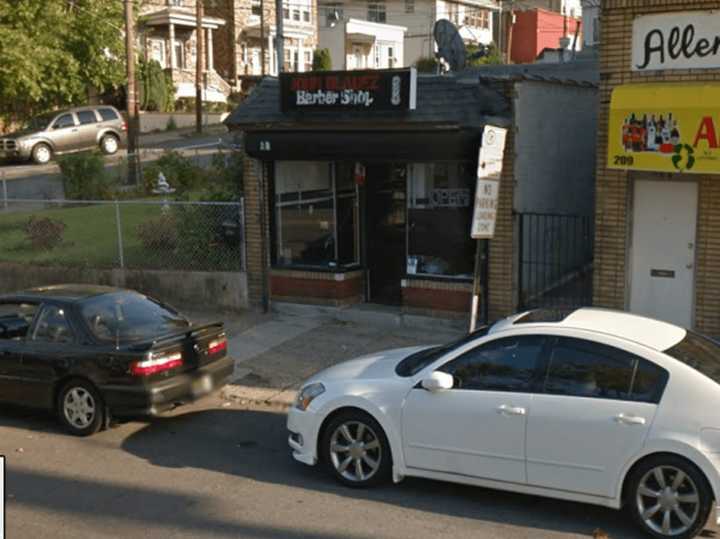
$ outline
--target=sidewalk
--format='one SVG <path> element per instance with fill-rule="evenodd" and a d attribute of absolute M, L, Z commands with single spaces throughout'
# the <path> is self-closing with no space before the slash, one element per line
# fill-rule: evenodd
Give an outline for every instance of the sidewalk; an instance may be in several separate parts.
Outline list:
<path fill-rule="evenodd" d="M 223 398 L 241 401 L 245 404 L 260 404 L 284 407 L 291 405 L 301 384 L 312 375 L 335 364 L 363 355 L 387 349 L 426 344 L 439 344 L 459 337 L 463 333 L 454 327 L 439 327 L 431 331 L 426 328 L 395 325 L 343 321 L 328 313 L 301 310 L 292 314 L 287 312 L 264 315 L 245 313 L 241 315 L 214 316 L 225 320 L 229 344 L 229 353 L 235 360 L 235 375 L 222 392 Z M 211 315 L 195 315 L 197 321 L 210 321 Z"/>

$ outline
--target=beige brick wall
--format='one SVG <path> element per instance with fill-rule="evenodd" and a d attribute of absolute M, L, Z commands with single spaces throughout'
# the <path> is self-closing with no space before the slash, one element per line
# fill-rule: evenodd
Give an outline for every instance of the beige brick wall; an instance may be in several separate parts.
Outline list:
<path fill-rule="evenodd" d="M 720 81 L 720 70 L 681 70 L 640 73 L 631 71 L 632 24 L 635 17 L 643 14 L 698 10 L 720 10 L 720 0 L 604 0 L 601 23 L 601 75 L 596 194 L 596 233 L 594 291 L 594 304 L 598 306 L 622 309 L 627 307 L 629 262 L 627 249 L 632 208 L 632 183 L 637 173 L 611 170 L 606 168 L 609 108 L 612 89 L 622 84 L 663 82 Z M 720 259 L 720 176 L 657 174 L 649 175 L 660 179 L 679 181 L 698 181 L 700 186 L 700 198 L 696 247 L 695 325 L 700 331 L 720 336 L 720 280 L 716 272 Z"/>
<path fill-rule="evenodd" d="M 266 166 L 261 162 L 246 156 L 244 160 L 244 168 L 243 183 L 245 202 L 245 224 L 246 258 L 248 289 L 248 302 L 251 307 L 257 309 L 263 309 L 269 306 L 269 271 L 270 259 L 269 226 L 268 183 L 265 178 L 267 173 Z"/>

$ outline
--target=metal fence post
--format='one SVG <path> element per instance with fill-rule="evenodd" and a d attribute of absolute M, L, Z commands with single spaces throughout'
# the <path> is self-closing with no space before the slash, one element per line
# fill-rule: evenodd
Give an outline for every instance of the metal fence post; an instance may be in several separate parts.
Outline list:
<path fill-rule="evenodd" d="M 2 171 L 1 178 L 2 187 L 3 201 L 3 205 L 4 209 L 8 209 L 8 202 L 7 183 L 5 177 L 5 171 Z"/>
<path fill-rule="evenodd" d="M 121 222 L 120 207 L 118 201 L 115 201 L 115 211 L 117 234 L 119 261 L 120 268 L 124 269 L 125 266 L 124 261 L 124 257 L 123 240 Z"/>

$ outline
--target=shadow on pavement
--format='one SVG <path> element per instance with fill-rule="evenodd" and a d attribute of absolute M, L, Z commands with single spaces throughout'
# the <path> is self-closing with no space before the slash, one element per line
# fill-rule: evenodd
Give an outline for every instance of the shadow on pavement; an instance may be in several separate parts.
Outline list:
<path fill-rule="evenodd" d="M 509 493 L 436 481 L 409 478 L 399 484 L 366 490 L 351 489 L 341 486 L 319 469 L 296 463 L 291 457 L 287 446 L 284 415 L 268 411 L 212 409 L 157 419 L 128 437 L 122 444 L 124 450 L 157 466 L 176 468 L 194 468 L 229 474 L 259 481 L 372 501 L 425 512 L 540 530 L 552 530 L 590 536 L 595 528 L 602 528 L 613 538 L 638 539 L 642 537 L 624 515 L 614 510 L 582 504 Z"/>

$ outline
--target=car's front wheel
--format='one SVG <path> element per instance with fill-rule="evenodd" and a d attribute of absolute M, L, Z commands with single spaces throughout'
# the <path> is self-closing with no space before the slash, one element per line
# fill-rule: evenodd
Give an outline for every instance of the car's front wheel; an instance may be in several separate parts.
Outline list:
<path fill-rule="evenodd" d="M 105 412 L 102 399 L 94 386 L 85 380 L 78 379 L 69 381 L 59 392 L 57 405 L 60 421 L 70 433 L 79 436 L 87 436 L 97 433 L 103 425 Z"/>
<path fill-rule="evenodd" d="M 682 458 L 669 455 L 650 458 L 636 468 L 629 479 L 626 502 L 634 520 L 652 537 L 661 538 L 689 539 L 697 536 L 703 529 L 708 519 L 712 506 L 713 497 L 706 479 L 696 466 Z"/>
<path fill-rule="evenodd" d="M 32 150 L 31 157 L 34 163 L 39 164 L 47 164 L 51 160 L 52 156 L 52 150 L 49 145 L 43 143 L 39 143 L 34 146 Z"/>
<path fill-rule="evenodd" d="M 377 421 L 369 415 L 359 411 L 350 411 L 340 413 L 332 419 L 324 430 L 321 442 L 321 457 L 329 472 L 343 484 L 353 487 L 363 487 L 376 485 L 386 481 L 390 478 L 392 467 L 392 457 L 386 435 Z"/>
<path fill-rule="evenodd" d="M 113 155 L 118 151 L 119 147 L 119 139 L 113 135 L 109 134 L 103 136 L 100 142 L 100 147 L 102 152 L 107 155 Z"/>

